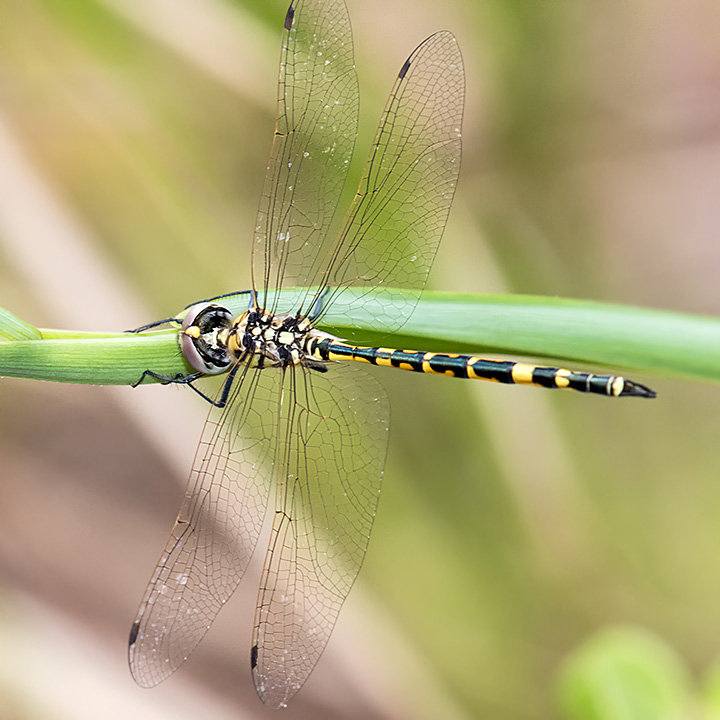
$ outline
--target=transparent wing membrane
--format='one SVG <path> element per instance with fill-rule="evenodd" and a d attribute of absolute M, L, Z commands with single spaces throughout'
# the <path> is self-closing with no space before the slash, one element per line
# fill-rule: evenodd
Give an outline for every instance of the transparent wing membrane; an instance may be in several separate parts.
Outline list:
<path fill-rule="evenodd" d="M 257 692 L 265 703 L 280 708 L 300 689 L 320 657 L 365 556 L 378 500 L 387 444 L 389 409 L 384 390 L 363 367 L 313 360 L 281 338 L 308 330 L 289 317 L 274 327 L 263 313 L 249 313 L 256 325 L 247 332 L 217 325 L 189 336 L 227 352 L 232 338 L 238 354 L 254 347 L 261 361 L 250 358 L 231 370 L 226 406 L 209 410 L 178 518 L 150 581 L 131 632 L 129 658 L 133 677 L 143 686 L 153 686 L 176 670 L 200 641 L 246 571 L 262 526 L 272 480 L 275 488 L 273 525 L 262 574 L 250 661 Z M 258 212 L 252 252 L 254 298 L 267 312 L 320 316 L 350 288 L 401 288 L 376 318 L 378 328 L 394 330 L 407 321 L 423 288 L 445 225 L 459 174 L 464 87 L 462 59 L 454 37 L 447 31 L 431 36 L 412 53 L 399 72 L 381 119 L 359 188 L 338 235 L 327 237 L 347 173 L 357 131 L 358 92 L 349 19 L 343 0 L 298 0 L 288 9 L 283 33 L 275 133 Z M 278 307 L 281 288 L 307 287 L 292 307 Z M 349 322 L 363 303 L 364 290 L 354 303 L 343 302 Z"/>
<path fill-rule="evenodd" d="M 378 502 L 388 437 L 389 406 L 384 390 L 364 368 L 339 365 L 324 374 L 289 368 L 278 429 L 279 447 L 276 459 L 276 497 L 274 521 L 261 581 L 253 640 L 253 674 L 258 695 L 270 706 L 282 707 L 301 687 L 316 664 L 328 640 L 339 613 L 363 562 Z"/>
<path fill-rule="evenodd" d="M 225 409 L 212 408 L 206 420 L 180 512 L 144 595 L 132 632 L 129 653 L 130 669 L 140 686 L 153 687 L 174 672 L 186 659 L 205 634 L 222 606 L 231 595 L 245 572 L 258 539 L 267 505 L 279 399 L 279 373 L 263 372 L 243 366 L 236 377 Z"/>
<path fill-rule="evenodd" d="M 349 17 L 343 0 L 301 0 L 292 6 L 286 18 L 281 55 L 277 107 L 276 128 L 257 217 L 253 250 L 253 284 L 262 306 L 273 312 L 278 310 L 276 290 L 283 286 L 310 286 L 313 282 L 313 269 L 324 242 L 344 185 L 356 138 L 358 119 L 358 90 Z"/>
<path fill-rule="evenodd" d="M 330 289 L 322 305 L 327 308 L 349 286 L 364 286 L 370 291 L 386 287 L 415 291 L 387 295 L 384 312 L 375 316 L 377 328 L 391 332 L 402 326 L 412 313 L 425 284 L 447 221 L 459 174 L 461 154 L 461 130 L 464 102 L 464 72 L 462 58 L 455 38 L 450 32 L 440 32 L 429 37 L 412 53 L 401 69 L 382 115 L 358 191 L 351 205 L 337 245 L 323 273 L 323 284 Z M 352 322 L 355 306 L 347 314 L 347 321 Z"/>

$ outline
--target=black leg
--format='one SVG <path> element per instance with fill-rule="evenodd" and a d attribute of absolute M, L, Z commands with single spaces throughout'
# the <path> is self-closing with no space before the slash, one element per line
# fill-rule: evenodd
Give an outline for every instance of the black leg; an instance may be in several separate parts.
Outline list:
<path fill-rule="evenodd" d="M 137 382 L 130 386 L 134 388 L 141 384 L 147 376 L 156 380 L 161 384 L 175 384 L 186 385 L 212 405 L 221 408 L 225 406 L 229 392 L 229 388 L 227 380 L 224 385 L 220 401 L 215 401 L 208 396 L 196 387 L 193 382 L 204 375 L 198 372 L 186 376 L 181 374 L 172 377 L 161 375 L 150 370 L 145 370 Z"/>
<path fill-rule="evenodd" d="M 166 324 L 175 324 L 180 325 L 182 321 L 176 317 L 172 317 L 156 321 L 125 332 L 132 333 L 139 333 Z M 220 295 L 203 300 L 194 302 L 184 308 L 186 310 L 195 305 L 201 302 L 211 302 L 226 298 L 249 294 L 254 297 L 254 292 L 250 290 L 246 290 L 244 291 L 236 291 Z"/>
<path fill-rule="evenodd" d="M 213 297 L 198 301 L 192 303 L 183 309 L 187 309 L 201 302 L 213 302 L 217 300 L 221 300 L 226 298 L 239 296 L 248 294 L 253 295 L 253 291 L 249 290 L 242 291 L 236 291 L 227 293 Z"/>
<path fill-rule="evenodd" d="M 236 363 L 230 371 L 223 384 L 219 400 L 213 403 L 215 406 L 220 408 L 225 407 L 228 399 L 231 387 L 240 366 L 240 363 Z"/>
<path fill-rule="evenodd" d="M 195 380 L 202 376 L 202 374 L 198 372 L 185 376 L 187 375 L 178 374 L 173 377 L 161 375 L 150 370 L 145 370 L 142 374 L 138 381 L 130 385 L 134 388 L 142 384 L 147 376 L 156 380 L 161 384 L 189 384 Z"/>
<path fill-rule="evenodd" d="M 181 324 L 181 321 L 174 317 L 172 318 L 168 318 L 150 323 L 139 327 L 134 329 L 125 331 L 127 333 L 140 333 L 153 328 L 166 324 Z"/>

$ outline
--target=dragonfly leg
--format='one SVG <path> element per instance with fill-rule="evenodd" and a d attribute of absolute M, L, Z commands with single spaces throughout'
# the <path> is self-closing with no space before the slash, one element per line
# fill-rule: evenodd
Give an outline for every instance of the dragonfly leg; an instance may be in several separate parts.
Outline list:
<path fill-rule="evenodd" d="M 253 306 L 253 301 L 257 294 L 252 290 L 244 290 L 242 291 L 235 291 L 226 293 L 199 301 L 194 302 L 184 308 L 187 309 L 193 306 L 202 302 L 212 302 L 217 300 L 221 300 L 227 298 L 250 294 L 251 296 L 251 301 L 250 305 Z"/>
<path fill-rule="evenodd" d="M 182 309 L 186 310 L 197 304 L 219 300 L 226 298 L 249 294 L 252 296 L 250 306 L 253 307 L 253 300 L 256 296 L 255 292 L 250 290 L 234 291 L 199 301 L 194 302 Z M 171 317 L 149 323 L 134 329 L 125 331 L 128 333 L 138 333 L 167 324 L 181 324 L 182 321 L 176 317 Z"/>
<path fill-rule="evenodd" d="M 160 320 L 141 326 L 137 328 L 125 331 L 127 333 L 140 333 L 145 331 L 162 325 L 176 323 L 174 324 L 179 324 L 182 322 L 175 317 L 171 317 Z"/>
<path fill-rule="evenodd" d="M 163 385 L 174 384 L 186 385 L 212 405 L 221 408 L 225 406 L 227 398 L 227 392 L 224 386 L 220 401 L 215 401 L 204 393 L 193 384 L 195 380 L 199 379 L 204 374 L 198 372 L 188 375 L 179 374 L 173 377 L 161 375 L 150 370 L 145 370 L 137 382 L 130 386 L 134 388 L 142 384 L 146 377 L 153 378 Z"/>
<path fill-rule="evenodd" d="M 211 401 L 215 407 L 222 408 L 227 404 L 228 397 L 236 375 L 240 366 L 240 363 L 236 363 L 226 377 L 221 390 L 219 400 Z M 191 383 L 190 387 L 199 392 Z"/>

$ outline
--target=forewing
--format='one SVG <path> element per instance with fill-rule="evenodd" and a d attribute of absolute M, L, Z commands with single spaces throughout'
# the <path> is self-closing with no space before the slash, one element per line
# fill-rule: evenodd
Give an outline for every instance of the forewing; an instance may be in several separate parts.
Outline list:
<path fill-rule="evenodd" d="M 274 522 L 263 571 L 257 607 L 251 661 L 256 690 L 265 704 L 281 708 L 299 690 L 316 664 L 328 640 L 340 611 L 363 562 L 378 502 L 388 437 L 389 406 L 384 390 L 362 367 L 331 365 L 325 374 L 289 367 L 278 432 L 277 492 Z"/>
<path fill-rule="evenodd" d="M 308 286 L 313 284 L 313 261 L 320 252 L 344 184 L 356 137 L 358 118 L 358 92 L 349 16 L 343 0 L 300 0 L 291 5 L 286 17 L 280 64 L 276 127 L 257 218 L 253 251 L 253 288 L 257 289 L 260 305 L 271 311 L 277 310 L 277 290 L 282 286 Z"/>
<path fill-rule="evenodd" d="M 329 291 L 322 304 L 327 308 L 348 286 L 375 288 L 401 288 L 406 292 L 386 294 L 385 310 L 375 315 L 375 327 L 390 331 L 398 329 L 412 313 L 425 283 L 446 223 L 459 175 L 461 155 L 461 129 L 464 104 L 464 72 L 462 58 L 455 38 L 450 32 L 439 32 L 426 39 L 410 56 L 402 66 L 383 113 L 358 191 L 353 201 L 324 281 Z M 350 305 L 347 320 L 350 325 L 358 307 Z M 337 305 L 332 314 L 340 314 Z"/>
<path fill-rule="evenodd" d="M 133 676 L 140 686 L 153 687 L 174 672 L 186 659 L 208 630 L 219 610 L 232 594 L 246 569 L 258 538 L 266 510 L 278 413 L 280 372 L 271 369 L 262 372 L 244 365 L 237 368 L 227 405 L 224 409 L 212 408 L 206 421 L 180 511 L 164 550 L 148 585 L 130 636 L 129 661 Z"/>

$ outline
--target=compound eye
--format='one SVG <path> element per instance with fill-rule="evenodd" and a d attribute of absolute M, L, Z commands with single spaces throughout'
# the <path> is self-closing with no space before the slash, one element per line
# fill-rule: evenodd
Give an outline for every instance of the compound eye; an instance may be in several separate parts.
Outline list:
<path fill-rule="evenodd" d="M 181 332 L 180 337 L 180 346 L 184 357 L 193 369 L 203 374 L 218 374 L 224 370 L 215 366 L 210 362 L 206 362 L 197 347 L 195 339 Z"/>
<path fill-rule="evenodd" d="M 182 323 L 181 329 L 185 330 L 193 325 L 197 325 L 204 330 L 212 326 L 228 325 L 232 324 L 233 316 L 229 309 L 212 302 L 200 302 L 189 307 Z"/>
<path fill-rule="evenodd" d="M 228 329 L 232 326 L 233 318 L 232 314 L 228 309 L 210 302 L 195 304 L 189 309 L 183 321 L 179 335 L 179 341 L 182 352 L 186 360 L 195 370 L 205 374 L 217 374 L 227 371 L 231 361 L 225 346 L 219 342 L 217 333 L 221 330 Z"/>

